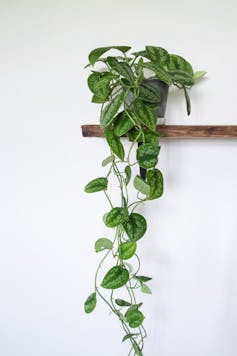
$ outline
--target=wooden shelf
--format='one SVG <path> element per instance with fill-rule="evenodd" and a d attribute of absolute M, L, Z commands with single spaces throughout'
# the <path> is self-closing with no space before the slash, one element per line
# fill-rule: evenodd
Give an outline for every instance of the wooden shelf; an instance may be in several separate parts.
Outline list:
<path fill-rule="evenodd" d="M 237 138 L 237 125 L 178 125 L 159 125 L 156 130 L 162 132 L 164 135 L 164 137 L 173 138 Z M 81 125 L 83 137 L 103 137 L 104 135 L 103 129 L 101 129 L 99 125 Z"/>

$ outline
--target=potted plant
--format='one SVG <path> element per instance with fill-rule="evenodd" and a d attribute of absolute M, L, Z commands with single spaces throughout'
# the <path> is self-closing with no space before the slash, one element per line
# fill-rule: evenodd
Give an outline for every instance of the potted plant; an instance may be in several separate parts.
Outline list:
<path fill-rule="evenodd" d="M 145 317 L 142 311 L 142 303 L 140 299 L 140 292 L 150 294 L 151 290 L 147 283 L 151 280 L 151 276 L 144 276 L 140 271 L 141 265 L 136 246 L 146 233 L 147 225 L 146 218 L 135 210 L 146 201 L 160 198 L 163 193 L 163 179 L 162 172 L 157 168 L 158 156 L 160 151 L 159 138 L 163 134 L 157 130 L 158 119 L 164 115 L 169 86 L 173 85 L 184 92 L 188 116 L 191 110 L 189 91 L 196 81 L 205 75 L 204 71 L 194 72 L 189 62 L 179 55 L 169 53 L 161 47 L 147 46 L 141 51 L 129 54 L 130 46 L 114 46 L 94 49 L 89 55 L 89 65 L 92 69 L 88 79 L 88 85 L 93 95 L 91 102 L 101 104 L 100 125 L 103 130 L 111 153 L 101 164 L 109 170 L 104 176 L 93 179 L 85 187 L 85 193 L 103 192 L 109 204 L 109 208 L 103 219 L 105 225 L 115 231 L 113 240 L 104 237 L 96 240 L 95 245 L 95 251 L 103 254 L 95 274 L 94 290 L 85 301 L 84 308 L 86 313 L 90 313 L 95 309 L 98 297 L 103 300 L 118 319 L 124 331 L 123 341 L 130 341 L 130 347 L 129 355 L 143 355 L 144 341 L 147 335 L 143 322 Z M 121 198 L 120 204 L 115 206 L 108 193 L 110 187 L 109 180 L 113 174 L 118 181 L 118 193 Z M 100 277 L 101 268 L 110 255 L 114 261 L 109 269 Z M 121 138 L 124 134 L 129 138 L 130 146 L 126 154 Z M 134 188 L 137 193 L 137 197 L 133 202 L 130 197 L 130 191 Z M 136 166 L 140 166 L 140 175 L 133 176 L 133 171 Z M 104 69 L 94 70 L 97 63 L 102 63 Z M 104 56 L 110 50 L 114 51 L 114 55 Z M 132 157 L 135 150 L 135 159 Z"/>

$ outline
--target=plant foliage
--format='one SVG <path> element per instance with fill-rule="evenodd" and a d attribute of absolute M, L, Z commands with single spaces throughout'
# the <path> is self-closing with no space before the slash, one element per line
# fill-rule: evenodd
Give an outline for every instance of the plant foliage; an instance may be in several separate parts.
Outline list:
<path fill-rule="evenodd" d="M 95 251 L 103 256 L 98 266 L 95 276 L 94 290 L 85 301 L 85 312 L 90 313 L 95 309 L 98 297 L 106 303 L 110 310 L 119 320 L 125 333 L 122 341 L 130 341 L 130 350 L 129 355 L 143 355 L 144 341 L 147 335 L 143 324 L 145 317 L 141 309 L 142 303 L 138 301 L 137 291 L 151 295 L 151 289 L 147 284 L 152 278 L 139 274 L 141 264 L 137 251 L 138 241 L 144 237 L 147 229 L 146 217 L 134 211 L 143 203 L 150 200 L 159 199 L 163 193 L 163 174 L 157 167 L 160 150 L 159 137 L 163 136 L 162 132 L 157 132 L 157 114 L 161 101 L 161 94 L 158 88 L 150 83 L 152 79 L 158 80 L 168 87 L 172 85 L 183 91 L 188 116 L 191 111 L 191 106 L 189 92 L 192 86 L 205 75 L 205 71 L 194 72 L 190 63 L 182 57 L 176 54 L 171 54 L 163 48 L 154 46 L 146 46 L 144 50 L 129 54 L 130 46 L 111 46 L 97 48 L 89 53 L 89 64 L 91 71 L 88 77 L 88 86 L 92 94 L 92 102 L 96 103 L 101 105 L 100 120 L 100 126 L 104 129 L 110 155 L 102 161 L 102 166 L 108 169 L 106 176 L 94 179 L 87 184 L 85 188 L 86 193 L 104 192 L 105 196 L 109 203 L 110 209 L 103 217 L 104 224 L 109 228 L 114 230 L 114 239 L 100 238 L 95 242 Z M 112 175 L 118 181 L 118 193 L 121 198 L 120 206 L 115 206 L 108 193 Z M 115 261 L 105 274 L 101 279 L 99 273 L 105 262 L 110 256 Z M 137 165 L 148 171 L 145 178 L 133 173 Z M 124 147 L 122 136 L 129 137 L 130 146 L 127 152 Z M 129 192 L 134 189 L 137 194 L 137 200 L 131 200 Z M 101 70 L 96 70 L 97 62 L 105 67 Z M 140 143 L 137 149 L 136 142 Z M 135 162 L 133 156 L 135 150 Z M 123 300 L 126 291 L 127 295 Z"/>

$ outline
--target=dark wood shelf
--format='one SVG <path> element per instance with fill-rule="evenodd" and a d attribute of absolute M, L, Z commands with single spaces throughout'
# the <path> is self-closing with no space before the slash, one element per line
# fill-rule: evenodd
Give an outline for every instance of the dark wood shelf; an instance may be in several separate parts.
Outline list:
<path fill-rule="evenodd" d="M 162 132 L 164 135 L 164 137 L 173 138 L 237 138 L 237 125 L 159 125 L 156 130 Z M 99 125 L 81 125 L 83 137 L 103 137 L 104 135 L 103 129 L 101 129 Z"/>

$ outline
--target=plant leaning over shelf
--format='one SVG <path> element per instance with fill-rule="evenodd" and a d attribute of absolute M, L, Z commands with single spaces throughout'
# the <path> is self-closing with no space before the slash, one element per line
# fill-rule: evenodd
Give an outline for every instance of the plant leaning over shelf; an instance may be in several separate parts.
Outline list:
<path fill-rule="evenodd" d="M 174 85 L 183 91 L 186 102 L 187 113 L 190 114 L 190 108 L 189 89 L 194 85 L 196 81 L 204 76 L 206 72 L 202 71 L 194 73 L 191 65 L 183 58 L 174 54 L 170 54 L 162 47 L 146 46 L 145 50 L 128 55 L 128 51 L 132 48 L 127 46 L 99 47 L 89 53 L 89 66 L 94 66 L 96 62 L 101 62 L 105 65 L 105 69 L 101 71 L 92 70 L 88 78 L 88 86 L 93 94 L 92 102 L 101 104 L 100 126 L 104 129 L 106 140 L 110 149 L 110 156 L 102 162 L 102 167 L 109 167 L 106 175 L 92 180 L 85 186 L 85 192 L 90 193 L 103 191 L 110 207 L 109 211 L 104 215 L 103 220 L 107 227 L 115 229 L 115 235 L 113 241 L 107 238 L 99 238 L 95 243 L 95 251 L 104 253 L 95 274 L 94 291 L 85 301 L 84 308 L 86 313 L 90 313 L 95 309 L 98 296 L 106 303 L 110 311 L 118 317 L 125 334 L 122 341 L 130 340 L 131 346 L 129 354 L 143 355 L 144 341 L 147 335 L 143 322 L 145 317 L 141 310 L 142 304 L 136 295 L 139 288 L 141 292 L 150 294 L 151 290 L 147 284 L 152 277 L 140 275 L 140 259 L 136 252 L 138 241 L 146 234 L 147 226 L 145 217 L 134 211 L 146 201 L 160 198 L 163 193 L 163 177 L 161 171 L 156 167 L 160 150 L 159 139 L 162 133 L 156 132 L 157 120 L 157 113 L 160 103 L 160 91 L 145 81 L 147 69 L 151 73 L 148 79 L 158 79 L 169 86 Z M 111 174 L 117 178 L 121 198 L 120 206 L 114 206 L 107 191 Z M 138 193 L 136 201 L 130 201 L 129 191 L 132 172 L 136 164 L 147 171 L 145 179 L 136 174 L 132 185 Z M 99 282 L 99 271 L 105 261 L 111 255 L 114 261 L 113 265 Z M 131 144 L 126 155 L 120 137 L 127 135 Z M 112 49 L 118 51 L 120 55 L 103 57 L 105 53 Z M 122 286 L 127 294 L 127 298 L 123 299 L 120 293 Z M 109 290 L 109 296 L 105 296 L 100 287 Z M 132 163 L 132 152 L 136 150 L 136 160 Z M 135 268 L 128 263 L 131 258 L 135 263 Z M 141 145 L 136 148 L 137 141 Z"/>

